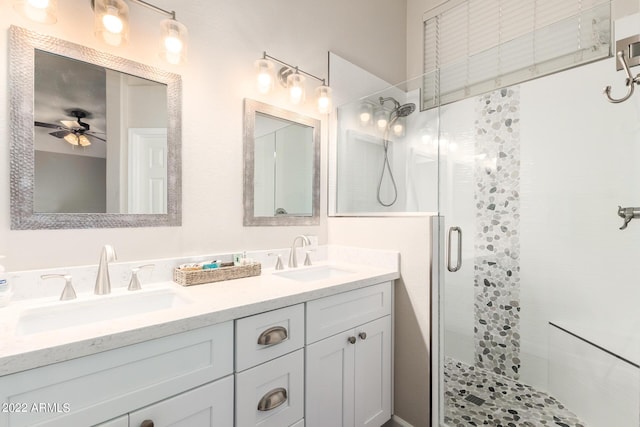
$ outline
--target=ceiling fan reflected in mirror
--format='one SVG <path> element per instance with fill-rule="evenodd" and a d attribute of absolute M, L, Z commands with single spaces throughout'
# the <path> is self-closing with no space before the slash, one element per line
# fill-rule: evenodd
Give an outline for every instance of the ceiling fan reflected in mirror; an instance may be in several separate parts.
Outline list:
<path fill-rule="evenodd" d="M 57 138 L 63 139 L 70 144 L 74 146 L 80 146 L 85 147 L 91 145 L 91 139 L 95 139 L 106 143 L 104 132 L 92 131 L 89 124 L 82 121 L 82 119 L 90 119 L 93 114 L 81 109 L 68 109 L 64 112 L 69 116 L 75 118 L 75 120 L 61 120 L 62 126 L 57 124 L 35 121 L 33 125 L 46 128 L 57 129 L 49 134 Z"/>

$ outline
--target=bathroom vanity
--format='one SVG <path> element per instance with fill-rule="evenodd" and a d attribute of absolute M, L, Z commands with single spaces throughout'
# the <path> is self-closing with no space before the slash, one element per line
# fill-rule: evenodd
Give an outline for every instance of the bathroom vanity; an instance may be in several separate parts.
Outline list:
<path fill-rule="evenodd" d="M 267 270 L 260 276 L 183 288 L 169 282 L 153 284 L 138 292 L 158 293 L 158 289 L 168 289 L 184 298 L 188 303 L 139 315 L 46 331 L 20 328 L 28 300 L 0 310 L 2 343 L 0 353 L 0 425 L 9 427 L 28 426 L 197 426 L 236 427 L 258 426 L 380 426 L 392 416 L 392 326 L 393 280 L 399 277 L 397 262 L 394 268 L 357 264 L 319 265 L 280 272 Z M 286 274 L 296 272 L 295 279 Z"/>

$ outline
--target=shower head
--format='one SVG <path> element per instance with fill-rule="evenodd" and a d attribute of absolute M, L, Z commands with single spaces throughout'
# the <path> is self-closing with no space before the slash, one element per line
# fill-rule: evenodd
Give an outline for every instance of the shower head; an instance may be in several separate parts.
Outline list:
<path fill-rule="evenodd" d="M 405 117 L 409 115 L 415 111 L 416 107 L 417 106 L 413 103 L 407 103 L 395 109 L 396 115 L 399 117 Z"/>
<path fill-rule="evenodd" d="M 390 116 L 401 117 L 406 117 L 415 111 L 416 107 L 415 103 L 409 103 L 402 105 L 395 99 L 393 97 L 389 97 L 385 98 L 381 97 L 379 99 L 380 105 L 384 105 L 385 102 L 390 101 L 394 102 L 394 108 L 391 112 Z"/>

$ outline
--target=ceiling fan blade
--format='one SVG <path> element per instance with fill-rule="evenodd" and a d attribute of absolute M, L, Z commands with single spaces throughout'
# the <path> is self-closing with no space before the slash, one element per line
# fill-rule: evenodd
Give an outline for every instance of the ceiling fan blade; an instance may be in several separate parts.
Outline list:
<path fill-rule="evenodd" d="M 101 141 L 106 142 L 106 141 L 107 140 L 102 137 L 95 135 L 94 132 L 86 132 L 83 134 L 92 138 L 94 138 Z"/>
<path fill-rule="evenodd" d="M 61 127 L 59 125 L 48 123 L 36 121 L 34 123 L 35 127 L 36 126 L 48 128 L 57 129 L 61 129 Z"/>
<path fill-rule="evenodd" d="M 59 131 L 48 133 L 51 135 L 58 138 L 63 138 L 71 133 L 72 132 L 70 132 L 66 130 L 59 130 Z"/>

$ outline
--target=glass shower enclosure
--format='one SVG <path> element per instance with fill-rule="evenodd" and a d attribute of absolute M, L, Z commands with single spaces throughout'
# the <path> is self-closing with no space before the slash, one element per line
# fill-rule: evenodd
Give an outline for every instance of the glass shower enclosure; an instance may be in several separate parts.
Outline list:
<path fill-rule="evenodd" d="M 497 89 L 429 109 L 421 109 L 421 88 L 428 75 L 360 98 L 338 108 L 336 205 L 338 215 L 397 215 L 433 211 L 432 232 L 432 397 L 431 402 L 432 426 L 476 425 L 636 427 L 640 424 L 640 267 L 640 220 L 632 220 L 623 228 L 622 210 L 640 205 L 640 95 L 620 104 L 608 103 L 601 88 L 612 83 L 614 94 L 625 91 L 621 73 L 617 73 L 613 57 L 529 81 Z M 394 110 L 414 102 L 418 108 L 393 122 Z"/>

